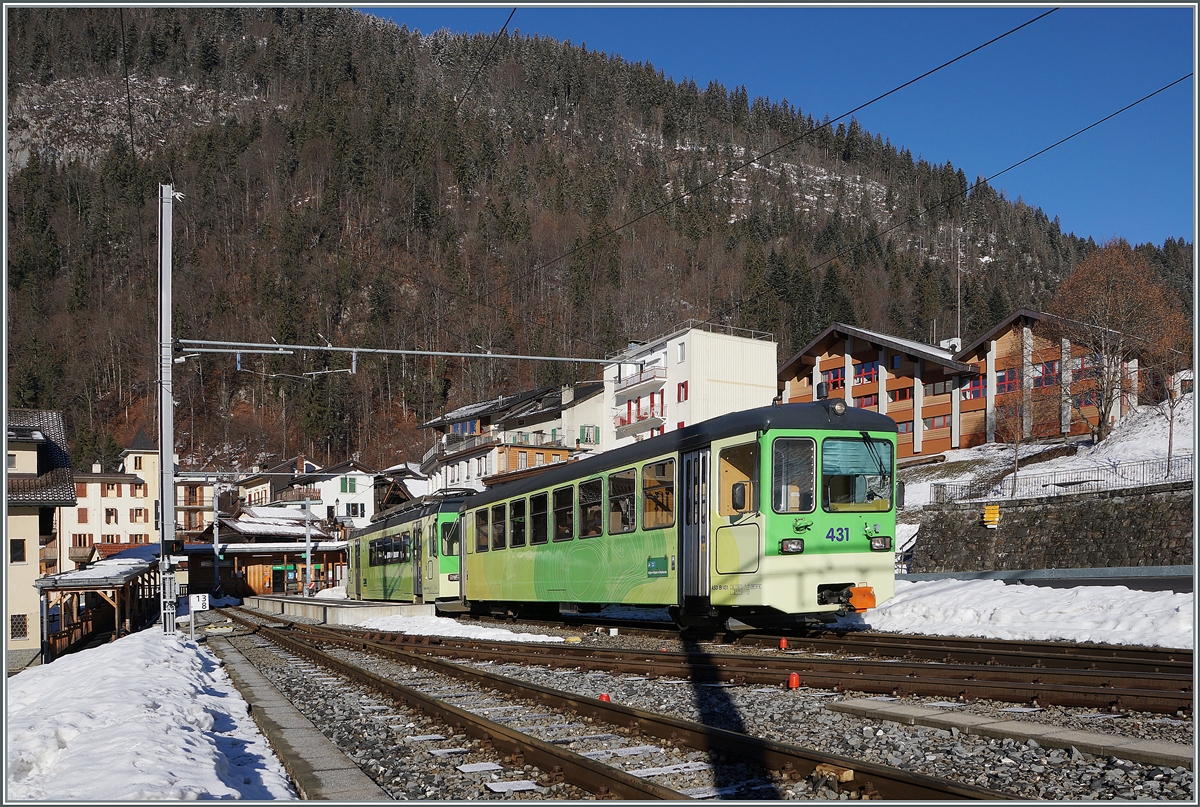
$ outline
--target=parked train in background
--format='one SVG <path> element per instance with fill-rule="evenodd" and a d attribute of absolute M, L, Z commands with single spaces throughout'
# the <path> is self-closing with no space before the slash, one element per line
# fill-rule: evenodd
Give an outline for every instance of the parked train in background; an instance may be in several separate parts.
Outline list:
<path fill-rule="evenodd" d="M 529 616 L 593 610 L 615 604 L 667 609 L 679 625 L 743 624 L 764 627 L 806 623 L 870 608 L 892 596 L 898 485 L 895 472 L 896 424 L 890 418 L 833 400 L 802 404 L 784 404 L 725 415 L 458 499 L 446 499 L 438 511 L 439 529 L 460 537 L 462 577 L 450 598 L 448 577 L 438 595 L 440 609 Z M 403 549 L 420 543 L 411 519 L 372 536 L 373 525 L 351 539 L 352 598 L 414 601 L 420 598 L 403 581 L 415 576 L 402 570 L 371 574 L 371 565 L 354 565 L 363 552 L 386 567 L 425 562 L 419 553 Z M 368 548 L 385 535 L 400 538 L 399 549 L 382 559 Z M 445 507 L 459 506 L 457 529 Z"/>

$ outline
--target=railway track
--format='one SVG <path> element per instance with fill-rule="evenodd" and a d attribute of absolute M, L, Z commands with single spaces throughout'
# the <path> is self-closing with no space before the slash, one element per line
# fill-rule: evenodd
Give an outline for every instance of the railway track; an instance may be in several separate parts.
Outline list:
<path fill-rule="evenodd" d="M 681 634 L 694 642 L 718 642 L 741 647 L 780 648 L 782 643 L 788 649 L 848 656 L 885 657 L 955 663 L 1159 673 L 1172 673 L 1189 676 L 1193 675 L 1193 650 L 1057 642 L 1000 640 L 964 637 L 918 636 L 862 632 L 805 634 L 796 631 L 775 633 L 749 632 L 691 632 Z M 563 622 L 521 620 L 522 624 L 561 628 L 565 625 L 583 632 L 616 627 L 626 634 L 665 641 L 681 638 L 680 630 L 673 626 L 649 627 L 645 621 L 568 619 Z M 472 617 L 483 622 L 506 624 L 504 619 Z"/>
<path fill-rule="evenodd" d="M 1082 659 L 1093 659 L 1096 655 L 1070 656 L 1064 647 L 1053 648 L 1064 657 L 1076 660 L 1075 666 L 1045 666 L 1058 661 L 1040 644 L 1029 652 L 1018 648 L 1006 653 L 992 647 L 983 649 L 988 663 L 964 664 L 946 660 L 947 651 L 935 662 L 909 656 L 887 660 L 876 657 L 827 658 L 791 648 L 770 653 L 732 654 L 719 647 L 684 639 L 683 650 L 648 651 L 631 648 L 599 648 L 567 644 L 492 642 L 355 630 L 338 632 L 363 640 L 445 658 L 520 662 L 707 682 L 819 688 L 842 692 L 852 691 L 901 697 L 912 695 L 952 698 L 958 701 L 989 700 L 1040 707 L 1053 706 L 1189 715 L 1195 698 L 1190 665 L 1182 661 L 1160 661 L 1156 668 L 1170 671 L 1147 671 L 1141 657 L 1134 658 L 1127 669 L 1100 669 L 1082 666 Z M 898 656 L 905 646 L 895 641 L 870 643 L 878 647 L 890 647 Z M 1001 664 L 1000 657 L 1024 663 Z M 1112 657 L 1110 667 L 1120 667 L 1120 660 Z M 314 630 L 309 626 L 297 626 L 298 631 Z"/>
<path fill-rule="evenodd" d="M 394 702 L 438 720 L 455 735 L 466 735 L 504 756 L 510 766 L 528 764 L 599 797 L 631 799 L 724 798 L 774 799 L 795 783 L 804 782 L 811 796 L 920 800 L 945 799 L 1011 799 L 1015 796 L 839 756 L 830 755 L 544 687 L 491 673 L 468 656 L 456 664 L 414 650 L 443 650 L 434 642 L 403 646 L 365 635 L 290 623 L 265 615 L 227 614 L 289 652 L 381 693 Z"/>

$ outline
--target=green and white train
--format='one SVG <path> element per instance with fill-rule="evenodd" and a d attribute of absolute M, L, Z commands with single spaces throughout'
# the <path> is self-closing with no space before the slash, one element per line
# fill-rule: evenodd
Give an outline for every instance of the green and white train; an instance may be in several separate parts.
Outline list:
<path fill-rule="evenodd" d="M 449 526 L 446 510 L 437 512 L 447 535 L 461 535 L 463 572 L 452 598 L 439 588 L 441 604 L 480 613 L 528 615 L 596 610 L 610 604 L 668 608 L 679 625 L 738 623 L 762 627 L 804 623 L 871 608 L 892 596 L 894 588 L 894 539 L 898 489 L 895 472 L 896 424 L 889 418 L 833 399 L 810 404 L 786 404 L 725 415 L 459 499 L 458 529 Z M 413 600 L 402 590 L 371 583 L 370 566 L 362 566 L 363 598 Z M 373 540 L 364 532 L 355 552 Z"/>
<path fill-rule="evenodd" d="M 467 491 L 447 491 L 440 494 L 424 497 L 380 513 L 369 525 L 352 533 L 348 548 L 348 597 L 352 599 L 410 602 L 432 602 L 451 611 L 460 598 L 460 555 L 458 525 L 459 513 Z"/>

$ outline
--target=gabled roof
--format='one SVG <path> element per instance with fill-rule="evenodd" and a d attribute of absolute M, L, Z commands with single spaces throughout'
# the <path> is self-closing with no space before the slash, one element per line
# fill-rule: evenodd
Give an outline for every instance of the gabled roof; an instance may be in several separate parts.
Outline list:
<path fill-rule="evenodd" d="M 310 461 L 303 455 L 298 455 L 290 459 L 260 471 L 254 471 L 236 482 L 238 484 L 244 486 L 253 482 L 264 481 L 270 481 L 279 476 L 286 476 L 304 473 L 303 468 L 311 464 L 314 469 L 307 474 L 320 469 L 319 465 Z"/>
<path fill-rule="evenodd" d="M 501 417 L 494 420 L 501 426 L 516 420 L 556 414 L 561 413 L 563 406 L 561 390 L 550 390 L 545 393 L 514 406 Z"/>
<path fill-rule="evenodd" d="M 942 348 L 838 322 L 834 322 L 784 363 L 779 369 L 779 378 L 785 377 L 785 373 L 790 373 L 797 364 L 823 341 L 832 335 L 849 336 L 865 341 L 869 344 L 885 347 L 897 353 L 901 353 L 939 364 L 952 374 L 961 373 L 973 374 L 977 372 L 971 365 L 957 361 L 951 352 Z"/>
<path fill-rule="evenodd" d="M 531 399 L 545 394 L 555 388 L 543 387 L 534 390 L 530 390 L 509 395 L 501 395 L 494 399 L 466 405 L 425 423 L 419 428 L 427 428 L 450 424 L 463 421 L 495 416 L 501 416 L 515 406 Z"/>
<path fill-rule="evenodd" d="M 999 334 L 1008 330 L 1013 323 L 1023 318 L 1035 321 L 1045 320 L 1049 317 L 1044 313 L 1025 308 L 1020 308 L 958 352 L 957 357 L 961 357 L 971 354 L 983 343 L 992 339 Z"/>
<path fill-rule="evenodd" d="M 325 467 L 315 472 L 296 476 L 290 483 L 294 485 L 318 481 L 333 479 L 351 472 L 358 472 L 366 475 L 373 476 L 377 474 L 376 470 L 367 467 L 352 459 L 337 464 Z"/>
<path fill-rule="evenodd" d="M 15 432 L 36 441 L 35 433 L 41 436 L 38 445 L 38 476 L 9 474 L 7 481 L 7 496 L 10 504 L 45 507 L 74 506 L 76 501 L 70 458 L 67 452 L 62 413 L 57 411 L 24 409 L 9 409 L 7 430 L 11 436 Z"/>
<path fill-rule="evenodd" d="M 132 453 L 145 453 L 158 451 L 155 442 L 147 435 L 143 429 L 139 428 L 129 446 L 122 452 L 122 456 Z"/>
<path fill-rule="evenodd" d="M 303 511 L 298 511 L 302 517 L 297 520 L 268 519 L 247 517 L 244 513 L 237 518 L 220 517 L 219 521 L 222 540 L 228 539 L 231 534 L 242 536 L 246 541 L 260 542 L 264 539 L 276 538 L 283 542 L 304 541 L 307 533 L 313 541 L 321 540 L 328 541 L 332 538 L 317 518 L 312 518 L 307 527 L 303 517 Z M 213 531 L 211 523 L 201 534 L 210 536 Z"/>

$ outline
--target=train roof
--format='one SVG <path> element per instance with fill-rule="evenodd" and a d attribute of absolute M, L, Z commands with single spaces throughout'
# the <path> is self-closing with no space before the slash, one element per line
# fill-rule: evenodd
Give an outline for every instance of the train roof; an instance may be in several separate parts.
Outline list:
<path fill-rule="evenodd" d="M 785 404 L 751 409 L 720 416 L 560 467 L 551 469 L 532 477 L 507 483 L 469 497 L 463 504 L 465 510 L 500 500 L 564 483 L 668 453 L 689 451 L 703 448 L 713 441 L 742 434 L 770 429 L 815 429 L 844 431 L 856 434 L 863 431 L 896 433 L 897 428 L 895 420 L 873 411 L 848 406 L 840 417 L 831 410 L 834 398 L 812 403 Z"/>

